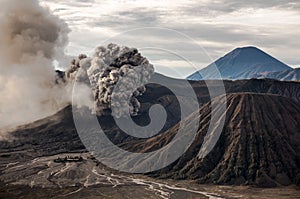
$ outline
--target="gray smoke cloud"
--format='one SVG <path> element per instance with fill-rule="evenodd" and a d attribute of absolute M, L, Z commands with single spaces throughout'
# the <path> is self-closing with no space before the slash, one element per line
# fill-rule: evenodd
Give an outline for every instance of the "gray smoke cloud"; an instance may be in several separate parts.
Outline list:
<path fill-rule="evenodd" d="M 46 9 L 41 7 L 37 0 L 1 0 L 0 4 L 1 6 L 1 22 L 0 20 L 1 30 L 0 36 L 1 42 L 1 54 L 5 56 L 6 60 L 12 63 L 19 63 L 27 60 L 31 56 L 42 56 L 48 59 L 52 59 L 60 48 L 60 51 L 66 45 L 68 29 L 66 23 L 65 23 L 57 17 L 53 15 Z"/>
<path fill-rule="evenodd" d="M 110 44 L 106 47 L 102 46 L 96 48 L 95 52 L 92 58 L 89 58 L 85 55 L 79 55 L 78 58 L 73 60 L 70 69 L 66 72 L 66 76 L 69 80 L 82 82 L 92 87 L 94 105 L 93 110 L 98 115 L 105 115 L 110 113 L 110 109 L 114 106 L 114 116 L 118 118 L 128 115 L 128 111 L 133 116 L 137 115 L 140 107 L 140 104 L 137 97 L 142 94 L 147 90 L 143 85 L 147 83 L 150 79 L 152 74 L 154 73 L 154 68 L 152 64 L 150 64 L 148 60 L 140 54 L 136 48 L 122 47 L 115 44 Z M 122 82 L 118 85 L 118 89 L 114 89 L 118 82 Z M 114 99 L 113 104 L 111 103 L 113 97 Z"/>
<path fill-rule="evenodd" d="M 38 1 L 34 0 L 0 0 L 0 7 L 0 97 L 0 128 L 10 125 L 20 124 L 40 118 L 56 111 L 65 103 L 69 100 L 62 90 L 55 82 L 56 75 L 53 64 L 54 60 L 61 61 L 58 59 L 62 57 L 64 48 L 67 43 L 67 35 L 69 31 L 67 24 L 49 12 L 49 10 L 40 6 Z"/>

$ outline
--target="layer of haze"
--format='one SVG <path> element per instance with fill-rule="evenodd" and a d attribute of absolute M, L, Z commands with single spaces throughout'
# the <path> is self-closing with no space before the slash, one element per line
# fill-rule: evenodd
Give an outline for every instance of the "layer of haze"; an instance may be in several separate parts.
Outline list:
<path fill-rule="evenodd" d="M 56 111 L 60 108 L 68 101 L 68 97 L 64 94 L 64 90 L 55 84 L 55 73 L 53 65 L 54 60 L 59 61 L 62 57 L 64 48 L 67 43 L 67 35 L 69 31 L 66 23 L 53 15 L 46 9 L 40 6 L 38 2 L 34 0 L 1 0 L 0 3 L 0 94 L 0 128 L 5 128 L 37 119 L 50 114 Z"/>

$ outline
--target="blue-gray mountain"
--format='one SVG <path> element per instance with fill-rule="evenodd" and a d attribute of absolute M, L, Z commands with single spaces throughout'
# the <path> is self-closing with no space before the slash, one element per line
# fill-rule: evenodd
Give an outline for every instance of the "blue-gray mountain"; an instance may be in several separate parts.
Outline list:
<path fill-rule="evenodd" d="M 232 51 L 211 64 L 199 71 L 198 71 L 187 77 L 187 79 L 192 80 L 215 79 L 225 79 L 234 80 L 239 79 L 262 78 L 270 78 L 280 80 L 299 80 L 300 74 L 300 69 L 293 69 L 287 65 L 268 54 L 259 49 L 255 47 L 244 47 L 242 48 L 238 48 Z"/>

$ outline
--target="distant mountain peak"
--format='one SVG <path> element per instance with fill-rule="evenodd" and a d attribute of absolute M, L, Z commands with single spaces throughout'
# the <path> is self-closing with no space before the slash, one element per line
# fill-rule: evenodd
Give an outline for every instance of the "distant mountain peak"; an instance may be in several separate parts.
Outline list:
<path fill-rule="evenodd" d="M 246 46 L 244 47 L 238 47 L 233 50 L 230 52 L 228 53 L 230 53 L 239 52 L 237 53 L 244 51 L 254 50 L 259 51 L 263 51 L 258 48 L 254 46 Z"/>
<path fill-rule="evenodd" d="M 264 51 L 257 47 L 253 46 L 247 46 L 243 47 L 238 47 L 233 50 L 227 54 L 234 53 L 250 53 L 250 52 L 254 53 L 254 52 L 258 53 L 262 53 L 266 55 L 268 55 L 268 54 L 264 52 Z"/>
<path fill-rule="evenodd" d="M 229 53 L 254 53 L 266 55 L 266 56 L 274 58 L 275 57 L 273 57 L 265 52 L 259 48 L 254 46 L 247 46 L 243 47 L 240 47 L 236 48 Z"/>
<path fill-rule="evenodd" d="M 243 47 L 239 47 L 234 50 L 255 50 L 262 51 L 262 50 L 254 46 L 247 46 Z"/>
<path fill-rule="evenodd" d="M 220 79 L 219 74 L 215 71 L 214 66 L 218 66 L 217 67 L 221 75 L 222 79 L 247 79 L 252 78 L 254 74 L 270 72 L 275 72 L 292 69 L 289 66 L 280 61 L 256 47 L 252 46 L 247 46 L 245 47 L 240 47 L 233 50 L 217 60 L 205 68 L 187 77 L 187 79 L 193 80 L 210 79 Z"/>

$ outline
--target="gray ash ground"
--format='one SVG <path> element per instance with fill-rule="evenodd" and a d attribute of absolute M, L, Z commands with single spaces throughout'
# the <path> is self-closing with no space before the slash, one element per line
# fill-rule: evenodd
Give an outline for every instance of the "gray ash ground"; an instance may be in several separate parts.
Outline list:
<path fill-rule="evenodd" d="M 2 172 L 1 176 L 2 184 L 0 190 L 0 198 L 31 198 L 100 198 L 160 198 L 164 199 L 199 198 L 209 198 L 213 199 L 224 198 L 297 198 L 299 194 L 299 190 L 292 186 L 283 188 L 269 189 L 267 190 L 253 187 L 200 185 L 190 181 L 185 181 L 163 180 L 149 178 L 142 175 L 130 175 L 116 172 L 106 168 L 100 164 L 87 153 L 67 153 L 46 157 L 36 158 L 27 162 L 14 162 L 6 164 L 5 168 Z M 66 161 L 59 162 L 55 162 L 60 158 Z M 75 157 L 81 157 L 82 159 L 78 159 Z"/>

